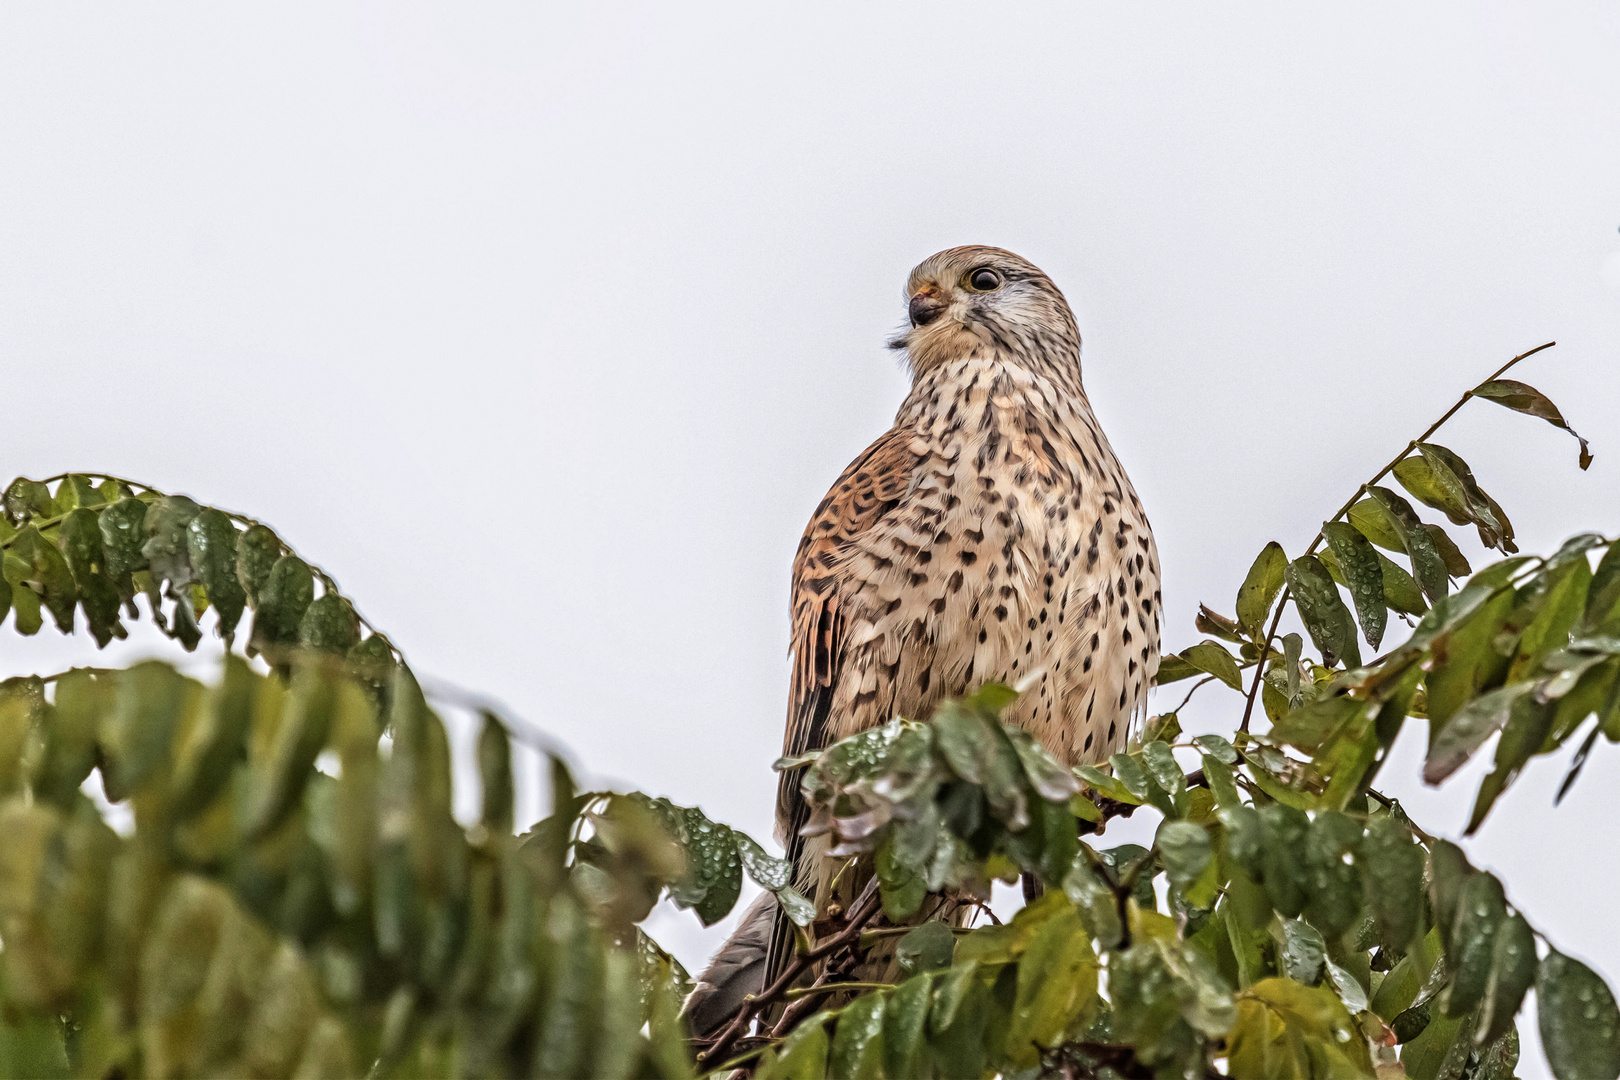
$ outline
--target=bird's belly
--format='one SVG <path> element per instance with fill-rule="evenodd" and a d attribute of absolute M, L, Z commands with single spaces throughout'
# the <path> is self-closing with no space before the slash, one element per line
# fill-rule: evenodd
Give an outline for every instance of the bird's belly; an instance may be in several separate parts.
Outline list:
<path fill-rule="evenodd" d="M 1107 557 L 1093 542 L 1092 521 L 1075 511 L 1070 491 L 998 486 L 998 498 L 963 500 L 939 517 L 922 574 L 914 564 L 899 568 L 878 595 L 879 613 L 867 623 L 864 642 L 848 656 L 854 667 L 839 734 L 850 734 L 898 716 L 924 720 L 943 699 L 964 694 L 989 681 L 1024 686 L 1024 692 L 1004 718 L 1027 729 L 1059 759 L 1072 764 L 1102 760 L 1122 744 L 1137 695 L 1125 692 L 1128 681 Z"/>

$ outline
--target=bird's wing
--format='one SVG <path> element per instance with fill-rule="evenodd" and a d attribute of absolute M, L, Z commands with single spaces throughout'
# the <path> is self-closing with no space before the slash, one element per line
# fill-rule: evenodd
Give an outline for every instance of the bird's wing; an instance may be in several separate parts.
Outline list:
<path fill-rule="evenodd" d="M 793 667 L 783 754 L 793 756 L 820 749 L 827 744 L 827 724 L 839 674 L 844 618 L 840 607 L 847 573 L 846 550 L 897 506 L 909 490 L 925 452 L 914 432 L 896 427 L 878 439 L 846 469 L 816 509 L 801 540 L 793 566 L 791 610 Z M 804 806 L 798 792 L 798 773 L 785 773 L 779 786 L 778 824 L 783 844 L 791 846 L 804 822 Z"/>

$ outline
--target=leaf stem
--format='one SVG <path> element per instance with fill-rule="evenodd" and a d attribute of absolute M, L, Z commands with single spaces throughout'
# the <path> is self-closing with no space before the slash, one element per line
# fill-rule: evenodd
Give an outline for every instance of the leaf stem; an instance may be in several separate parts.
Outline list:
<path fill-rule="evenodd" d="M 1354 506 L 1366 489 L 1376 484 L 1387 475 L 1421 443 L 1427 441 L 1438 429 L 1458 412 L 1474 395 L 1471 387 L 1417 438 L 1412 440 L 1392 459 L 1368 481 L 1361 485 L 1345 504 L 1327 520 L 1332 522 L 1347 514 Z M 1248 732 L 1271 644 L 1277 631 L 1283 611 L 1290 597 L 1290 590 L 1285 586 L 1278 599 L 1275 613 L 1260 650 L 1261 659 L 1256 665 L 1254 677 L 1249 690 L 1239 731 Z M 1555 345 L 1556 341 L 1551 341 L 1513 357 L 1475 387 L 1496 379 L 1523 360 Z M 1325 538 L 1320 529 L 1306 550 L 1305 555 L 1313 555 Z"/>
<path fill-rule="evenodd" d="M 784 998 L 791 1000 L 819 994 L 852 990 L 883 990 L 892 989 L 895 984 L 861 981 L 852 981 L 848 982 L 834 982 L 824 983 L 809 987 L 790 989 L 783 994 Z"/>

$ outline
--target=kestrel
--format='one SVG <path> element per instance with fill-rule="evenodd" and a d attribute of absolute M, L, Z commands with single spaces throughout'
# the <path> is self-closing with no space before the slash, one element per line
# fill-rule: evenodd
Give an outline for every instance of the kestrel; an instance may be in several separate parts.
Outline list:
<path fill-rule="evenodd" d="M 1121 748 L 1157 671 L 1161 598 L 1155 542 L 1141 504 L 1095 417 L 1081 384 L 1081 334 L 1064 296 L 1043 272 L 1017 255 L 993 247 L 967 246 L 936 253 L 911 272 L 906 288 L 910 328 L 890 344 L 906 354 L 913 382 L 892 426 L 849 466 L 817 507 L 799 545 L 792 576 L 792 679 L 783 753 L 798 756 L 900 716 L 925 719 L 941 701 L 991 681 L 1028 686 L 1003 718 L 1026 729 L 1060 760 L 1072 765 L 1100 762 Z M 712 962 L 689 1009 L 696 1029 L 704 1031 L 706 1016 L 760 987 L 792 946 L 766 893 Z M 802 885 L 823 909 L 828 901 L 825 838 L 802 838 L 807 809 L 793 772 L 779 784 L 778 831 Z"/>

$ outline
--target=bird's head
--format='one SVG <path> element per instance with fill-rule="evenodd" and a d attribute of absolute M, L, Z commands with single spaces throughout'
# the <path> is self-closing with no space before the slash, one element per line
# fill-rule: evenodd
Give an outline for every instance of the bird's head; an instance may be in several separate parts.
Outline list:
<path fill-rule="evenodd" d="M 1012 360 L 1079 382 L 1080 335 L 1072 313 L 1060 290 L 1039 268 L 1009 251 L 988 246 L 963 246 L 940 252 L 923 261 L 910 274 L 906 287 L 909 327 L 890 342 L 891 348 L 904 349 L 915 376 L 975 353 L 997 352 Z"/>

